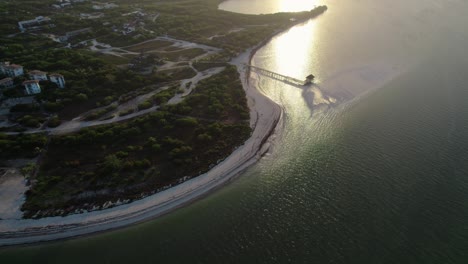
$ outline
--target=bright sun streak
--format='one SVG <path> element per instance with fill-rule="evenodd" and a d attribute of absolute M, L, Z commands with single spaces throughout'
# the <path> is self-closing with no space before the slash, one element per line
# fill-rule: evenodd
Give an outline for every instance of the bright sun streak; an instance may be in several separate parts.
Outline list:
<path fill-rule="evenodd" d="M 283 12 L 296 12 L 300 11 L 309 10 L 313 8 L 315 4 L 316 1 L 312 0 L 291 0 L 287 1 L 278 1 L 276 2 L 278 6 L 277 10 L 281 10 Z"/>
<path fill-rule="evenodd" d="M 307 56 L 313 44 L 315 32 L 315 23 L 310 23 L 304 26 L 292 28 L 286 35 L 281 35 L 274 43 L 275 56 L 276 64 L 276 71 L 285 75 L 295 77 L 302 80 L 307 74 L 299 70 L 302 69 L 307 69 L 312 59 Z"/>

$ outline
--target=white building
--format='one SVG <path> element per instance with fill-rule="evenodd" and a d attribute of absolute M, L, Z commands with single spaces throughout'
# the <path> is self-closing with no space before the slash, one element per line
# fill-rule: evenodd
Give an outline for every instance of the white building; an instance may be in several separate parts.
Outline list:
<path fill-rule="evenodd" d="M 96 10 L 109 9 L 115 8 L 119 6 L 118 5 L 113 3 L 98 3 L 92 6 L 92 8 Z"/>
<path fill-rule="evenodd" d="M 14 86 L 14 83 L 12 78 L 8 77 L 6 78 L 5 78 L 1 80 L 0 81 L 0 89 L 3 88 L 9 88 Z"/>
<path fill-rule="evenodd" d="M 51 6 L 57 9 L 59 9 L 64 8 L 68 6 L 71 6 L 71 3 L 67 2 L 59 4 L 54 4 Z"/>
<path fill-rule="evenodd" d="M 5 62 L 5 63 L 0 64 L 0 66 L 2 73 L 10 77 L 14 77 L 21 76 L 24 74 L 23 68 L 21 65 L 13 64 L 9 64 L 9 62 Z"/>
<path fill-rule="evenodd" d="M 122 32 L 123 35 L 131 34 L 131 33 L 135 32 L 136 28 L 132 26 L 131 26 L 124 27 L 124 30 Z"/>
<path fill-rule="evenodd" d="M 94 13 L 80 13 L 80 19 L 96 19 L 104 17 L 105 14 L 101 12 L 96 12 Z"/>
<path fill-rule="evenodd" d="M 27 80 L 29 81 L 25 81 L 22 83 L 25 88 L 25 90 L 26 94 L 31 95 L 41 93 L 41 88 L 38 80 Z"/>
<path fill-rule="evenodd" d="M 23 32 L 27 30 L 26 29 L 30 27 L 35 26 L 51 21 L 52 20 L 48 17 L 39 16 L 35 18 L 35 19 L 23 21 L 18 22 L 19 29 Z"/>
<path fill-rule="evenodd" d="M 0 62 L 0 74 L 6 75 L 5 67 L 11 64 L 10 63 L 9 61 L 3 61 L 5 62 Z"/>
<path fill-rule="evenodd" d="M 37 70 L 33 70 L 33 71 L 28 72 L 29 78 L 32 80 L 39 80 L 37 81 L 45 80 L 43 81 L 47 80 L 47 72 L 45 72 Z"/>
<path fill-rule="evenodd" d="M 65 88 L 65 81 L 63 75 L 55 73 L 51 74 L 49 74 L 49 80 L 54 83 L 60 88 Z"/>
<path fill-rule="evenodd" d="M 74 31 L 66 32 L 64 36 L 60 36 L 59 39 L 59 41 L 64 42 L 68 41 L 70 38 L 80 34 L 91 32 L 92 32 L 92 28 L 84 28 L 82 29 L 76 30 Z"/>

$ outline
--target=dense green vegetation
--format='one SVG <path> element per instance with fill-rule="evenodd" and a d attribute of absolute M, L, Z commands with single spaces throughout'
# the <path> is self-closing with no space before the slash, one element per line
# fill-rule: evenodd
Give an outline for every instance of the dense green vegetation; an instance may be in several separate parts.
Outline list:
<path fill-rule="evenodd" d="M 187 97 L 185 103 L 174 106 L 166 106 L 163 110 L 142 116 L 126 122 L 86 129 L 74 134 L 52 137 L 49 147 L 34 184 L 28 193 L 26 202 L 23 207 L 27 217 L 31 217 L 41 210 L 37 217 L 49 215 L 66 214 L 78 208 L 90 208 L 110 200 L 125 199 L 137 199 L 143 194 L 150 194 L 166 186 L 176 184 L 183 178 L 187 179 L 201 174 L 230 154 L 235 148 L 243 143 L 250 135 L 250 128 L 247 121 L 243 120 L 248 118 L 246 99 L 235 68 L 229 67 L 222 73 L 207 79 L 198 86 L 195 93 Z"/>
<path fill-rule="evenodd" d="M 201 61 L 193 64 L 193 66 L 196 70 L 201 71 L 203 71 L 212 68 L 219 67 L 223 67 L 228 65 L 227 63 L 215 62 L 205 62 Z"/>
<path fill-rule="evenodd" d="M 246 106 L 245 95 L 241 84 L 238 79 L 238 74 L 236 68 L 232 66 L 228 66 L 221 74 L 216 75 L 209 79 L 201 81 L 190 97 L 178 104 L 165 107 L 172 112 L 181 115 L 188 115 L 208 119 L 222 118 L 222 119 L 235 121 L 242 120 L 246 120 L 250 117 Z"/>
<path fill-rule="evenodd" d="M 117 108 L 117 105 L 112 104 L 110 106 L 96 110 L 92 112 L 85 116 L 85 120 L 87 121 L 96 120 L 104 116 Z"/>
<path fill-rule="evenodd" d="M 56 127 L 64 121 L 85 113 L 84 120 L 106 119 L 121 104 L 165 86 L 169 88 L 153 95 L 116 113 L 123 116 L 159 105 L 158 111 L 121 122 L 82 130 L 72 134 L 48 137 L 42 134 L 7 136 L 0 133 L 0 160 L 41 157 L 38 172 L 31 180 L 32 185 L 23 208 L 26 217 L 39 217 L 72 213 L 77 209 L 88 209 L 101 206 L 107 201 L 137 199 L 205 172 L 225 158 L 250 135 L 249 116 L 245 95 L 236 68 L 225 63 L 234 55 L 267 39 L 280 30 L 324 12 L 327 7 L 320 7 L 310 12 L 263 15 L 244 15 L 218 10 L 219 0 L 138 0 L 114 0 L 118 7 L 96 11 L 91 8 L 96 2 L 73 3 L 70 8 L 52 9 L 53 0 L 0 1 L 0 60 L 23 65 L 25 69 L 60 73 L 66 78 L 66 88 L 62 89 L 47 81 L 41 81 L 42 93 L 35 96 L 37 103 L 18 105 L 11 109 L 10 120 L 17 122 L 16 126 L 2 131 L 23 131 L 29 128 Z M 193 77 L 196 73 L 192 68 L 203 71 L 215 67 L 225 67 L 224 71 L 198 83 L 195 90 L 180 103 L 173 105 L 166 104 L 176 93 L 182 92 L 179 80 Z M 197 62 L 193 59 L 205 53 L 204 49 L 180 47 L 165 39 L 142 42 L 159 36 L 167 36 L 222 48 Z M 37 16 L 48 16 L 53 20 L 32 33 L 19 33 L 17 21 L 32 19 Z M 120 48 L 121 56 L 90 52 L 91 39 L 99 40 L 101 48 L 108 44 Z M 23 97 L 22 77 L 13 79 L 17 87 L 2 92 L 7 97 Z M 159 71 L 154 69 L 166 61 L 178 66 Z M 65 40 L 66 33 L 78 29 L 86 30 Z M 98 14 L 97 19 L 81 19 L 82 14 Z M 62 36 L 62 43 L 50 40 Z M 135 30 L 127 33 L 130 23 Z"/>
<path fill-rule="evenodd" d="M 45 146 L 47 142 L 47 136 L 43 134 L 26 134 L 14 136 L 8 136 L 4 134 L 0 133 L 0 159 L 3 160 L 23 158 L 33 158 L 37 156 L 42 150 Z"/>

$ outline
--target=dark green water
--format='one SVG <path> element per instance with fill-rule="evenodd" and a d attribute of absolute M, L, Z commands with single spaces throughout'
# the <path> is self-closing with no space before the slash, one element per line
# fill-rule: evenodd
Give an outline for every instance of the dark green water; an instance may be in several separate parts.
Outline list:
<path fill-rule="evenodd" d="M 468 56 L 465 49 L 467 41 L 457 17 L 443 26 L 451 30 L 437 32 L 437 41 L 426 44 L 428 38 L 435 38 L 429 30 L 400 29 L 387 33 L 357 30 L 364 24 L 350 28 L 355 30 L 346 46 L 350 54 L 338 47 L 343 44 L 326 38 L 341 28 L 328 25 L 350 11 L 374 13 L 379 3 L 372 6 L 368 0 L 341 8 L 332 0 L 338 10 L 325 15 L 313 24 L 298 26 L 302 30 L 317 30 L 305 56 L 314 57 L 313 62 L 296 71 L 320 73 L 318 86 L 324 91 L 339 95 L 345 94 L 337 83 L 345 74 L 334 75 L 351 68 L 351 73 L 367 79 L 366 71 L 354 71 L 354 64 L 387 58 L 399 65 L 412 66 L 384 86 L 359 98 L 349 96 L 334 107 L 311 107 L 315 92 L 292 87 L 260 77 L 259 84 L 266 94 L 285 108 L 284 126 L 271 153 L 230 185 L 202 200 L 159 219 L 122 230 L 89 237 L 35 246 L 0 250 L 0 263 L 468 263 Z M 256 64 L 278 71 L 287 70 L 284 66 L 292 55 L 277 54 L 282 42 L 295 35 L 293 31 L 275 39 L 256 56 Z M 362 35 L 383 36 L 392 33 L 381 47 L 371 42 L 365 47 L 356 39 Z M 353 89 L 363 84 L 346 80 L 342 89 Z M 386 70 L 376 67 L 373 76 L 386 74 Z M 363 11 L 363 2 L 372 7 Z M 369 22 L 361 17 L 357 23 Z M 421 27 L 429 21 L 419 21 Z M 400 31 L 401 39 L 394 40 Z M 328 30 L 320 32 L 321 25 Z M 320 44 L 321 39 L 330 45 Z M 390 13 L 387 20 L 396 13 Z"/>

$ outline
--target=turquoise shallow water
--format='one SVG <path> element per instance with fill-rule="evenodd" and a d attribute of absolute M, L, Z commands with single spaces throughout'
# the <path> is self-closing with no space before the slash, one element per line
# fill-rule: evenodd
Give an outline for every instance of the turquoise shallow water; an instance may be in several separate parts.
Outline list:
<path fill-rule="evenodd" d="M 394 1 L 383 1 L 391 10 L 383 11 L 381 4 L 363 0 L 356 3 L 330 1 L 330 12 L 317 20 L 298 27 L 312 35 L 299 54 L 310 59 L 310 63 L 294 65 L 293 54 L 280 54 L 282 41 L 293 45 L 294 31 L 279 36 L 257 54 L 255 64 L 280 72 L 300 76 L 308 72 L 318 73 L 320 87 L 324 93 L 334 94 L 331 80 L 342 80 L 344 72 L 369 78 L 364 71 L 352 71 L 359 65 L 385 61 L 407 70 L 380 88 L 361 97 L 354 97 L 342 91 L 357 89 L 363 83 L 344 80 L 339 95 L 349 95 L 332 107 L 312 107 L 316 94 L 309 89 L 300 89 L 260 77 L 259 86 L 265 93 L 285 108 L 284 131 L 279 135 L 272 151 L 233 183 L 201 201 L 156 220 L 117 231 L 89 237 L 30 247 L 4 249 L 0 251 L 0 263 L 208 263 L 468 263 L 468 69 L 467 42 L 463 14 L 468 10 L 462 1 L 447 2 L 456 9 L 438 6 L 438 2 L 424 1 L 419 4 Z M 375 68 L 374 76 L 387 73 L 380 68 Z M 342 31 L 343 21 L 349 21 L 348 31 Z"/>

